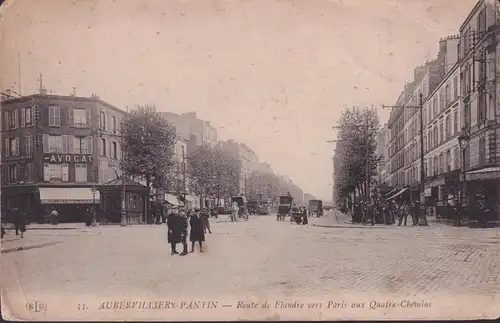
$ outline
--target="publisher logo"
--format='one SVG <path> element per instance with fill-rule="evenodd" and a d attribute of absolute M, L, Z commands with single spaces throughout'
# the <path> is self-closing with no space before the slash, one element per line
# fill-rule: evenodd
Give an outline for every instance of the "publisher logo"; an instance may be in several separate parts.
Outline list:
<path fill-rule="evenodd" d="M 47 307 L 46 303 L 39 301 L 33 301 L 26 304 L 26 306 L 27 310 L 31 312 L 40 312 L 48 310 L 47 309 Z"/>

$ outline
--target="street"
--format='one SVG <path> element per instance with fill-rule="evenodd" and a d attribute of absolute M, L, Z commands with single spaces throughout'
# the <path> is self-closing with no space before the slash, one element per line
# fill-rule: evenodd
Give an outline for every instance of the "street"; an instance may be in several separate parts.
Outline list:
<path fill-rule="evenodd" d="M 218 220 L 212 219 L 212 234 L 206 234 L 206 251 L 201 255 L 195 245 L 195 253 L 185 257 L 171 256 L 166 241 L 166 225 L 109 226 L 59 230 L 28 230 L 23 240 L 15 239 L 13 231 L 9 231 L 2 244 L 3 306 L 9 306 L 18 318 L 39 320 L 48 319 L 194 319 L 202 320 L 231 319 L 271 319 L 400 318 L 449 317 L 478 318 L 481 314 L 491 317 L 498 316 L 500 279 L 500 231 L 496 229 L 473 229 L 444 226 L 412 227 L 381 226 L 360 228 L 344 225 L 329 211 L 323 219 L 310 218 L 309 226 L 298 226 L 287 221 L 277 222 L 275 216 L 252 216 L 249 221 L 232 223 L 223 214 Z M 173 305 L 133 305 L 141 309 L 118 310 L 120 301 L 152 302 L 165 301 Z M 37 301 L 46 305 L 46 310 L 27 311 L 25 305 Z M 400 303 L 404 300 L 420 303 L 422 307 L 406 308 Z M 307 304 L 305 309 L 290 308 L 295 301 Z M 337 222 L 337 227 L 316 226 L 329 222 Z M 266 300 L 272 305 L 267 310 L 260 307 Z"/>

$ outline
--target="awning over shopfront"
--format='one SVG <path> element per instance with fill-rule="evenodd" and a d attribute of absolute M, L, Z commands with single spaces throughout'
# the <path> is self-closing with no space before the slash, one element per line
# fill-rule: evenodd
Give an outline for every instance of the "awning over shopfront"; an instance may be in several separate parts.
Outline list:
<path fill-rule="evenodd" d="M 166 193 L 168 194 L 165 194 L 165 201 L 170 204 L 174 206 L 178 206 L 180 205 L 178 200 L 177 196 L 170 194 Z"/>
<path fill-rule="evenodd" d="M 59 188 L 51 187 L 46 187 L 44 188 L 39 188 L 41 204 L 91 204 L 95 201 L 96 204 L 100 203 L 100 196 L 99 191 L 95 190 L 95 195 L 93 197 L 92 188 L 78 187 L 64 187 Z"/>
<path fill-rule="evenodd" d="M 395 188 L 385 194 L 385 196 L 390 196 L 396 192 L 398 192 L 396 191 L 400 188 L 396 187 Z"/>
<path fill-rule="evenodd" d="M 408 188 L 403 188 L 405 189 L 401 189 L 400 191 L 393 195 L 388 198 L 386 198 L 386 200 L 390 200 L 395 198 L 405 192 Z"/>
<path fill-rule="evenodd" d="M 500 179 L 500 167 L 489 167 L 481 169 L 467 172 L 466 175 L 466 180 L 469 181 L 485 180 Z"/>

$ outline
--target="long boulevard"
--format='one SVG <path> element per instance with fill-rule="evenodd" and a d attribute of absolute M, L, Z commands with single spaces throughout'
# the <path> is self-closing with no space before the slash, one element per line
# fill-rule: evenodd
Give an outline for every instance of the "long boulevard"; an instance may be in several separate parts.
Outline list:
<path fill-rule="evenodd" d="M 327 213 L 325 218 L 312 218 L 306 227 L 285 222 L 277 222 L 274 216 L 251 217 L 248 222 L 230 223 L 225 215 L 212 220 L 212 234 L 206 234 L 206 251 L 201 255 L 195 247 L 195 253 L 185 257 L 171 256 L 166 241 L 166 225 L 84 227 L 78 223 L 76 228 L 58 231 L 50 227 L 29 230 L 23 240 L 17 239 L 10 230 L 2 245 L 3 299 L 25 319 L 73 318 L 78 319 L 102 318 L 109 319 L 221 319 L 240 318 L 281 319 L 306 317 L 312 319 L 394 317 L 424 317 L 430 313 L 440 316 L 479 313 L 492 315 L 499 306 L 500 237 L 498 229 L 473 229 L 436 225 L 424 227 L 369 226 L 362 228 L 346 224 L 338 214 Z M 37 301 L 46 305 L 46 310 L 28 312 L 26 304 Z M 293 302 L 304 302 L 305 308 L 294 308 Z M 262 309 L 261 305 L 267 299 L 271 308 Z M 470 308 L 457 305 L 469 302 Z M 309 309 L 310 302 L 317 303 Z"/>

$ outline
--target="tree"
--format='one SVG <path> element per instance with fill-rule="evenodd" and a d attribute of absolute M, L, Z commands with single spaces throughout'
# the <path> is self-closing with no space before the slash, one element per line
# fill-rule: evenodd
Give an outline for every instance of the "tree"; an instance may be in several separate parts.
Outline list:
<path fill-rule="evenodd" d="M 216 186 L 218 195 L 228 198 L 239 194 L 239 188 L 240 180 L 241 176 L 242 166 L 241 160 L 220 148 L 221 147 L 214 148 L 215 162 Z"/>
<path fill-rule="evenodd" d="M 124 157 L 121 163 L 125 174 L 144 179 L 149 192 L 151 186 L 155 188 L 165 188 L 168 184 L 169 173 L 173 171 L 174 161 L 174 153 L 176 137 L 175 130 L 161 115 L 156 109 L 155 105 L 138 105 L 129 113 L 124 118 L 121 127 L 121 133 L 123 141 L 123 151 Z"/>
<path fill-rule="evenodd" d="M 376 173 L 376 167 L 378 160 L 376 153 L 376 139 L 379 129 L 379 121 L 375 110 L 366 108 L 366 109 L 351 108 L 343 111 L 339 123 L 339 132 L 337 146 L 335 150 L 333 159 L 334 171 L 335 194 L 337 203 L 347 196 L 357 188 L 367 198 L 369 194 L 369 190 L 371 179 Z"/>
<path fill-rule="evenodd" d="M 190 180 L 190 187 L 191 191 L 196 193 L 200 197 L 201 205 L 203 205 L 203 196 L 216 182 L 214 177 L 216 173 L 216 164 L 214 150 L 209 146 L 205 144 L 196 148 L 193 153 L 188 158 L 188 165 L 187 169 Z"/>

